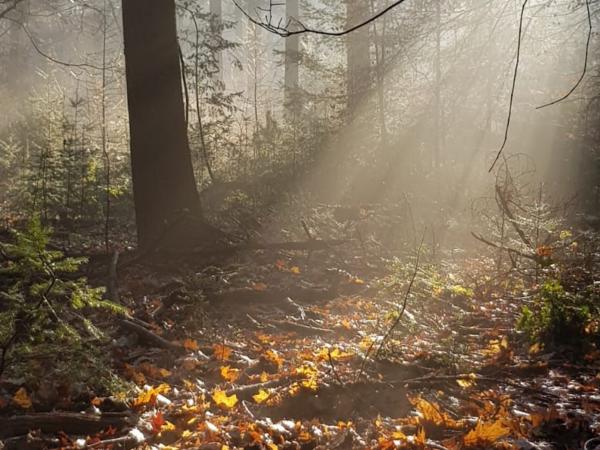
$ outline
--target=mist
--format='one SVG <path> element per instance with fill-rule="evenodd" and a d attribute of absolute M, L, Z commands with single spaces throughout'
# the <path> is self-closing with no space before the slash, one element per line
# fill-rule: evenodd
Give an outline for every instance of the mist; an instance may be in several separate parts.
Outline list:
<path fill-rule="evenodd" d="M 324 449 L 595 448 L 599 441 L 598 365 L 600 326 L 599 260 L 600 194 L 600 1 L 589 0 L 0 0 L 0 448 L 81 448 Z M 94 420 L 72 418 L 84 409 Z"/>

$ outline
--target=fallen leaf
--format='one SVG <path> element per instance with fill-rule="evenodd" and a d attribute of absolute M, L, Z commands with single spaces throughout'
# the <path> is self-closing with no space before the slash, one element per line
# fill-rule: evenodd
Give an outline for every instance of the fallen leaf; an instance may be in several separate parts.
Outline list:
<path fill-rule="evenodd" d="M 510 428 L 507 427 L 502 419 L 499 419 L 494 422 L 478 422 L 475 428 L 467 433 L 463 440 L 464 444 L 468 446 L 486 446 L 494 443 L 499 439 L 506 436 L 510 433 Z"/>
<path fill-rule="evenodd" d="M 220 369 L 220 373 L 223 379 L 232 383 L 236 381 L 239 378 L 240 374 L 240 370 L 238 369 L 232 368 L 229 366 L 222 366 Z"/>
<path fill-rule="evenodd" d="M 238 400 L 235 394 L 231 396 L 227 396 L 226 392 L 217 389 L 213 392 L 212 397 L 218 407 L 227 410 L 231 409 L 237 404 Z"/>
<path fill-rule="evenodd" d="M 258 393 L 254 395 L 253 396 L 254 401 L 259 404 L 263 403 L 264 402 L 270 397 L 270 393 L 266 390 L 260 389 Z"/>
<path fill-rule="evenodd" d="M 468 388 L 472 386 L 476 383 L 477 377 L 477 375 L 473 373 L 469 373 L 466 377 L 462 378 L 458 378 L 456 381 L 459 386 L 463 388 Z"/>
<path fill-rule="evenodd" d="M 163 416 L 162 412 L 159 411 L 156 415 L 153 416 L 151 420 L 152 430 L 154 434 L 158 434 L 161 430 L 162 426 L 165 424 L 165 420 Z"/>
<path fill-rule="evenodd" d="M 274 350 L 267 350 L 263 355 L 267 361 L 269 361 L 275 364 L 280 368 L 283 364 L 283 358 Z"/>
<path fill-rule="evenodd" d="M 199 348 L 198 342 L 192 339 L 188 338 L 183 341 L 183 346 L 186 350 L 191 351 L 197 351 Z"/>
<path fill-rule="evenodd" d="M 257 282 L 252 284 L 252 289 L 256 291 L 263 291 L 267 290 L 267 286 L 266 284 L 261 282 Z"/>
<path fill-rule="evenodd" d="M 224 361 L 229 359 L 231 355 L 232 351 L 232 349 L 228 347 L 223 344 L 214 344 L 213 347 L 214 357 L 219 360 Z"/>
<path fill-rule="evenodd" d="M 154 404 L 158 395 L 161 394 L 168 393 L 170 390 L 170 386 L 164 383 L 154 388 L 152 387 L 148 389 L 141 392 L 133 403 L 134 406 L 140 406 L 148 404 Z"/>
<path fill-rule="evenodd" d="M 32 406 L 32 402 L 30 397 L 24 387 L 21 387 L 14 395 L 12 399 L 13 403 L 24 409 L 28 409 Z"/>

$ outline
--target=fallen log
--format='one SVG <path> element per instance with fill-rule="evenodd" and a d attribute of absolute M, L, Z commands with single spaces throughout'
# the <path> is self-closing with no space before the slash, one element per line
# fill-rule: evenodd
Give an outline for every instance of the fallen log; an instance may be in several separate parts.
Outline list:
<path fill-rule="evenodd" d="M 195 258 L 200 257 L 232 256 L 242 252 L 261 250 L 313 251 L 325 250 L 351 242 L 351 240 L 332 240 L 310 239 L 303 241 L 297 241 L 273 243 L 261 243 L 253 242 L 237 245 L 210 246 L 194 247 L 193 239 L 188 247 L 192 250 L 183 249 L 174 251 L 169 249 L 156 248 L 140 252 L 127 260 L 121 259 L 118 265 L 118 269 L 121 270 L 132 265 L 140 262 L 145 258 L 160 255 L 170 255 L 180 257 L 190 256 Z"/>
<path fill-rule="evenodd" d="M 316 302 L 331 299 L 335 297 L 335 293 L 331 292 L 331 290 L 326 288 L 309 288 L 301 286 L 291 286 L 288 288 L 270 287 L 265 290 L 259 290 L 251 288 L 236 288 L 213 293 L 207 293 L 207 297 L 209 301 L 217 303 L 229 303 L 244 304 L 258 302 L 282 302 L 287 298 L 302 302 Z"/>
<path fill-rule="evenodd" d="M 131 426 L 135 424 L 134 416 L 124 413 L 105 413 L 100 415 L 69 412 L 52 412 L 50 413 L 39 413 L 22 415 L 7 417 L 0 417 L 0 439 L 27 434 L 30 430 L 40 430 L 44 433 L 51 433 L 64 432 L 68 434 L 85 435 L 96 433 L 110 427 L 120 429 L 126 426 Z"/>
<path fill-rule="evenodd" d="M 158 335 L 141 325 L 131 320 L 125 319 L 121 319 L 119 323 L 124 328 L 137 334 L 140 340 L 154 346 L 179 352 L 183 352 L 184 350 L 182 346 L 169 341 Z"/>

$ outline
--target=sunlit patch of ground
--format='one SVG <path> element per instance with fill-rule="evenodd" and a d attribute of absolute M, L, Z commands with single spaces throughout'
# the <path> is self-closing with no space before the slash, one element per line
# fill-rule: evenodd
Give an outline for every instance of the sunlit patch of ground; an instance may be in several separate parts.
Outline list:
<path fill-rule="evenodd" d="M 112 349 L 124 376 L 137 386 L 137 391 L 118 398 L 90 398 L 91 406 L 105 413 L 124 410 L 133 414 L 130 427 L 113 427 L 91 437 L 63 436 L 65 447 L 95 448 L 246 449 L 483 448 L 543 449 L 580 448 L 597 433 L 600 414 L 600 387 L 597 352 L 585 352 L 578 356 L 529 345 L 514 329 L 521 293 L 519 279 L 494 280 L 492 262 L 482 258 L 439 264 L 422 261 L 407 300 L 407 307 L 394 330 L 389 329 L 400 313 L 415 261 L 391 264 L 384 270 L 363 270 L 363 262 L 345 265 L 345 270 L 334 269 L 336 260 L 313 255 L 263 253 L 225 267 L 208 266 L 201 272 L 186 271 L 180 282 L 168 284 L 172 277 L 161 277 L 136 267 L 125 274 L 122 289 L 135 298 L 146 298 L 134 315 L 174 346 L 162 350 L 135 333 L 125 333 Z"/>

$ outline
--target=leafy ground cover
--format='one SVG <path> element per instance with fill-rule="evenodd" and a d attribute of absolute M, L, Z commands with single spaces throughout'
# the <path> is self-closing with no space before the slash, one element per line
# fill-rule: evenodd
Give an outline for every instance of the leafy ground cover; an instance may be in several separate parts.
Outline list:
<path fill-rule="evenodd" d="M 36 385 L 14 377 L 6 377 L 0 388 L 0 439 L 5 449 L 49 448 L 264 449 L 489 449 L 594 449 L 600 426 L 600 388 L 597 311 L 599 290 L 596 262 L 574 244 L 560 263 L 547 264 L 531 283 L 519 270 L 499 274 L 493 257 L 437 255 L 422 245 L 401 260 L 385 259 L 349 244 L 316 252 L 260 250 L 215 263 L 177 263 L 164 259 L 145 266 L 130 264 L 119 275 L 120 301 L 129 312 L 99 313 L 94 325 L 112 339 L 102 341 L 102 352 L 112 360 L 119 383 L 95 387 L 89 373 L 77 382 L 54 377 Z M 94 264 L 87 266 L 93 280 Z"/>

